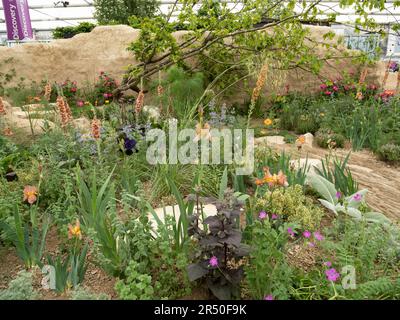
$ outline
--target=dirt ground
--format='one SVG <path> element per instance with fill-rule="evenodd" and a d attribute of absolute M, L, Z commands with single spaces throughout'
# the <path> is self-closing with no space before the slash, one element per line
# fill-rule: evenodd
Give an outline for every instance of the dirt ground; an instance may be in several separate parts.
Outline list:
<path fill-rule="evenodd" d="M 117 297 L 115 290 L 114 292 L 114 287 L 116 279 L 108 275 L 100 268 L 92 263 L 89 255 L 88 260 L 89 262 L 87 271 L 82 286 L 91 293 L 97 294 L 104 293 L 108 295 L 112 299 Z M 0 290 L 7 288 L 10 281 L 16 278 L 18 272 L 24 270 L 24 266 L 21 259 L 16 254 L 15 248 L 8 248 L 0 247 Z M 61 295 L 56 293 L 53 291 L 43 289 L 41 284 L 42 276 L 40 269 L 32 270 L 34 275 L 33 280 L 33 288 L 39 292 L 39 299 L 48 300 L 62 300 L 69 299 L 69 294 L 67 293 Z M 55 228 L 52 228 L 47 236 L 45 257 L 48 254 L 55 254 L 60 242 Z"/>
<path fill-rule="evenodd" d="M 400 167 L 395 167 L 378 160 L 372 152 L 365 150 L 358 152 L 352 152 L 351 150 L 339 149 L 334 152 L 338 157 L 345 158 L 350 151 L 349 167 L 355 179 L 359 182 L 360 188 L 365 188 L 369 190 L 367 196 L 367 202 L 371 208 L 384 214 L 395 222 L 400 222 Z M 292 154 L 294 159 L 297 157 L 306 158 L 308 154 L 308 159 L 320 159 L 325 157 L 330 151 L 317 147 L 306 147 L 299 153 L 294 145 L 272 145 L 273 149 L 284 150 Z"/>

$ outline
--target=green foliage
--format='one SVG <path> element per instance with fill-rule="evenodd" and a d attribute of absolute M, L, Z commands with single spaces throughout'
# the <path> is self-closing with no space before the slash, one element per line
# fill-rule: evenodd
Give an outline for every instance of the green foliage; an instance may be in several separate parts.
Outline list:
<path fill-rule="evenodd" d="M 381 146 L 378 150 L 378 154 L 380 159 L 387 162 L 396 164 L 400 162 L 400 145 L 390 144 L 386 144 Z"/>
<path fill-rule="evenodd" d="M 276 299 L 289 299 L 289 289 L 292 282 L 293 272 L 286 260 L 286 245 L 288 241 L 287 224 L 277 226 L 277 220 L 262 219 L 264 220 L 256 220 L 250 228 L 250 245 L 252 248 L 248 265 L 245 269 L 246 280 L 253 299 L 262 299 L 268 295 L 272 295 Z"/>
<path fill-rule="evenodd" d="M 257 212 L 262 211 L 272 212 L 281 216 L 288 221 L 300 224 L 304 229 L 311 230 L 318 230 L 323 213 L 323 212 L 318 206 L 314 205 L 312 200 L 304 195 L 302 187 L 298 185 L 294 185 L 287 188 L 279 188 L 275 190 L 266 192 L 263 197 L 256 200 L 255 208 Z"/>
<path fill-rule="evenodd" d="M 56 288 L 55 288 L 58 293 L 63 293 L 66 289 L 77 288 L 79 284 L 83 282 L 87 267 L 86 257 L 88 249 L 88 244 L 86 244 L 80 249 L 75 248 L 69 251 L 66 257 L 57 256 L 57 257 L 48 256 L 47 259 L 49 265 L 54 267 L 55 275 L 55 280 Z"/>
<path fill-rule="evenodd" d="M 345 138 L 343 135 L 334 133 L 330 129 L 322 128 L 316 132 L 315 137 L 316 142 L 320 147 L 325 148 L 344 148 Z"/>
<path fill-rule="evenodd" d="M 95 24 L 87 22 L 80 22 L 78 26 L 58 27 L 53 30 L 53 38 L 56 39 L 64 39 L 71 38 L 77 34 L 82 33 L 88 33 L 92 31 L 96 26 Z"/>
<path fill-rule="evenodd" d="M 42 262 L 41 260 L 44 252 L 46 237 L 49 225 L 49 218 L 44 216 L 41 230 L 35 217 L 35 208 L 31 208 L 31 221 L 27 222 L 23 221 L 23 217 L 21 216 L 19 207 L 15 203 L 13 215 L 14 221 L 11 223 L 7 223 L 3 221 L 0 221 L 0 227 L 4 232 L 5 239 L 9 240 L 16 248 L 17 254 L 24 262 L 27 269 L 29 269 L 34 266 L 42 266 Z"/>
<path fill-rule="evenodd" d="M 155 291 L 152 285 L 152 278 L 150 275 L 141 273 L 137 270 L 139 266 L 137 262 L 132 260 L 129 264 L 125 271 L 126 276 L 127 276 L 125 280 L 119 280 L 115 285 L 115 289 L 121 299 L 126 300 L 149 300 L 154 297 Z"/>
<path fill-rule="evenodd" d="M 95 17 L 100 24 L 128 24 L 130 16 L 134 16 L 138 18 L 150 17 L 154 16 L 158 7 L 158 2 L 155 0 L 94 0 L 95 12 Z"/>
<path fill-rule="evenodd" d="M 103 293 L 97 294 L 91 292 L 87 290 L 81 286 L 79 286 L 71 292 L 71 300 L 110 300 L 110 298 L 107 294 Z"/>
<path fill-rule="evenodd" d="M 201 72 L 192 73 L 188 72 L 181 68 L 174 66 L 167 70 L 166 78 L 156 85 L 160 84 L 164 87 L 164 92 L 160 99 L 162 105 L 169 108 L 171 113 L 180 120 L 182 120 L 191 112 L 192 106 L 201 96 L 204 91 L 204 76 Z"/>
<path fill-rule="evenodd" d="M 0 290 L 0 300 L 36 300 L 38 297 L 38 293 L 34 290 L 32 280 L 32 273 L 25 271 L 20 271 L 15 279 L 11 281 L 7 289 L 3 290 Z"/>
<path fill-rule="evenodd" d="M 347 164 L 350 156 L 350 152 L 342 161 L 337 157 L 332 160 L 331 155 L 326 155 L 321 161 L 322 168 L 316 168 L 317 173 L 332 183 L 334 183 L 336 189 L 346 196 L 356 193 L 358 190 L 358 183 L 354 179 L 349 168 L 348 169 Z"/>

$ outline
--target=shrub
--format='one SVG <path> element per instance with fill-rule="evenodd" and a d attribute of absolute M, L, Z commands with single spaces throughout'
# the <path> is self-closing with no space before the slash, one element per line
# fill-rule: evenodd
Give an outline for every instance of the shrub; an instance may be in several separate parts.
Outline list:
<path fill-rule="evenodd" d="M 140 17 L 153 17 L 158 7 L 158 2 L 155 0 L 95 0 L 94 4 L 95 8 L 95 17 L 100 24 L 129 24 L 129 17 L 133 16 Z"/>
<path fill-rule="evenodd" d="M 316 133 L 315 138 L 318 145 L 319 146 L 323 148 L 327 148 L 331 147 L 342 148 L 344 147 L 345 139 L 343 135 L 335 133 L 329 129 L 324 128 L 320 128 Z"/>
<path fill-rule="evenodd" d="M 77 26 L 59 27 L 53 30 L 53 38 L 56 39 L 64 39 L 71 38 L 77 34 L 82 33 L 88 33 L 92 31 L 96 26 L 95 24 L 87 22 L 82 22 Z"/>
<path fill-rule="evenodd" d="M 287 221 L 299 223 L 304 229 L 315 230 L 319 227 L 323 212 L 320 208 L 313 204 L 312 200 L 304 195 L 303 188 L 299 185 L 294 185 L 285 189 L 281 188 L 274 190 L 271 194 L 271 191 L 266 192 L 263 198 L 257 200 L 256 207 L 258 211 L 263 211 L 261 210 L 272 212 L 276 214 L 281 215 L 287 219 Z"/>
<path fill-rule="evenodd" d="M 0 300 L 33 300 L 37 299 L 38 295 L 33 289 L 32 280 L 32 273 L 25 271 L 21 271 L 15 279 L 11 281 L 7 289 L 0 291 Z"/>
<path fill-rule="evenodd" d="M 378 150 L 378 155 L 381 160 L 394 163 L 400 163 L 400 145 L 396 145 L 391 143 L 381 146 Z"/>

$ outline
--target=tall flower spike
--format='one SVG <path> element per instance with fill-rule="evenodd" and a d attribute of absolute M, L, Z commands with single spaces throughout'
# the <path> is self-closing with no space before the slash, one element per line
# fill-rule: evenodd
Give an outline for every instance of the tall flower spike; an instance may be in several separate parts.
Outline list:
<path fill-rule="evenodd" d="M 1 96 L 0 99 L 0 115 L 2 115 L 6 114 L 5 106 L 3 100 Z"/>
<path fill-rule="evenodd" d="M 144 94 L 143 90 L 141 90 L 138 95 L 136 101 L 135 107 L 135 111 L 138 115 L 142 109 L 142 108 L 144 104 Z"/>
<path fill-rule="evenodd" d="M 67 126 L 71 119 L 72 119 L 72 115 L 71 110 L 67 102 L 62 96 L 58 96 L 56 103 L 61 117 L 61 126 L 63 127 Z"/>
<path fill-rule="evenodd" d="M 52 89 L 51 84 L 48 82 L 47 82 L 44 88 L 44 98 L 48 101 L 50 101 L 51 97 Z"/>
<path fill-rule="evenodd" d="M 157 91 L 158 96 L 162 96 L 164 92 L 164 89 L 161 84 L 159 86 L 158 84 Z"/>
<path fill-rule="evenodd" d="M 100 138 L 101 132 L 100 133 L 101 127 L 101 123 L 99 119 L 95 118 L 92 121 L 91 125 L 92 137 L 97 140 L 98 139 Z"/>
<path fill-rule="evenodd" d="M 258 99 L 260 95 L 260 93 L 266 81 L 267 74 L 268 70 L 268 64 L 264 64 L 261 69 L 257 80 L 256 86 L 253 90 L 251 101 L 252 104 L 256 104 L 255 103 Z"/>
<path fill-rule="evenodd" d="M 368 73 L 368 69 L 366 68 L 365 67 L 361 73 L 359 80 L 359 84 L 361 84 L 365 82 L 366 77 Z"/>

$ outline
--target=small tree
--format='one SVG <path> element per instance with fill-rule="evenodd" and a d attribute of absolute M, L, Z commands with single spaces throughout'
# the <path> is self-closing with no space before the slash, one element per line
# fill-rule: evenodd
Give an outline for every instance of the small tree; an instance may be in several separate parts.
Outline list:
<path fill-rule="evenodd" d="M 95 17 L 98 21 L 99 24 L 128 24 L 130 16 L 143 17 L 153 17 L 157 10 L 159 5 L 157 0 L 95 0 L 94 4 L 95 8 Z"/>
<path fill-rule="evenodd" d="M 187 59 L 200 57 L 221 65 L 216 69 L 217 73 L 236 68 L 246 69 L 257 61 L 263 64 L 266 59 L 272 63 L 277 62 L 279 69 L 300 69 L 318 74 L 325 60 L 349 59 L 355 56 L 365 60 L 367 55 L 360 53 L 350 57 L 348 52 L 343 52 L 335 41 L 331 41 L 335 35 L 333 31 L 326 32 L 321 39 L 313 39 L 304 24 L 336 23 L 336 13 L 326 13 L 326 7 L 320 5 L 322 0 L 305 1 L 291 0 L 256 0 L 221 2 L 214 0 L 176 0 L 170 7 L 170 11 L 166 14 L 144 19 L 130 19 L 135 25 L 141 29 L 139 39 L 131 44 L 129 48 L 134 54 L 138 62 L 130 68 L 121 87 L 114 91 L 115 96 L 127 89 L 139 90 L 138 85 L 141 81 L 175 64 L 184 65 Z M 384 0 L 340 0 L 340 7 L 351 7 L 359 17 L 353 25 L 356 30 L 366 30 L 373 31 L 380 28 L 367 13 L 374 8 L 379 11 L 384 11 Z M 177 38 L 173 33 L 181 28 L 187 30 L 186 34 Z M 320 48 L 326 53 L 322 57 Z"/>

